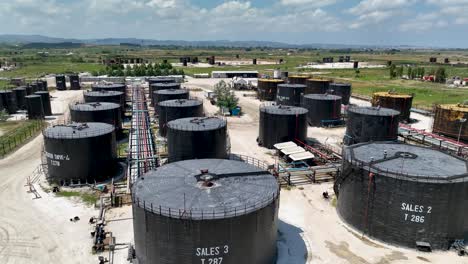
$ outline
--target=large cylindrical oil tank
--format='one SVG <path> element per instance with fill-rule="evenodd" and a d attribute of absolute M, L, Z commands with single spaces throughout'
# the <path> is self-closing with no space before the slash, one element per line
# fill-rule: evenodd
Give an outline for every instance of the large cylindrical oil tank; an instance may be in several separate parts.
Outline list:
<path fill-rule="evenodd" d="M 25 97 L 25 100 L 27 108 L 27 114 L 29 119 L 44 119 L 45 116 L 41 97 L 40 95 L 29 95 Z"/>
<path fill-rule="evenodd" d="M 42 82 L 43 87 L 44 91 L 48 91 L 48 84 L 47 80 L 40 80 L 40 82 Z"/>
<path fill-rule="evenodd" d="M 12 90 L 15 95 L 17 104 L 17 108 L 20 109 L 25 110 L 26 108 L 25 96 L 27 95 L 27 92 L 25 87 L 19 87 L 12 89 Z"/>
<path fill-rule="evenodd" d="M 36 83 L 38 82 L 33 82 L 30 84 L 33 94 L 38 91 L 41 91 L 39 88 L 38 84 Z"/>
<path fill-rule="evenodd" d="M 115 103 L 120 105 L 122 117 L 125 115 L 125 95 L 123 92 L 117 91 L 111 91 L 103 90 L 101 91 L 92 91 L 84 92 L 84 100 L 86 103 L 99 102 L 106 102 Z"/>
<path fill-rule="evenodd" d="M 309 125 L 321 127 L 322 126 L 326 126 L 328 122 L 335 121 L 341 119 L 341 98 L 340 96 L 325 94 L 307 94 L 302 97 L 301 107 L 308 109 L 307 121 Z"/>
<path fill-rule="evenodd" d="M 159 90 L 174 89 L 180 89 L 181 87 L 182 86 L 178 83 L 172 82 L 170 83 L 151 83 L 149 86 L 149 96 L 151 101 L 151 105 L 154 106 L 154 100 L 153 95 L 154 97 L 154 92 Z"/>
<path fill-rule="evenodd" d="M 122 128 L 122 121 L 120 105 L 119 104 L 104 102 L 94 102 L 92 103 L 76 103 L 70 105 L 70 109 L 71 121 L 84 123 L 91 122 L 98 122 L 110 124 L 115 127 L 116 131 L 120 131 Z"/>
<path fill-rule="evenodd" d="M 172 100 L 160 102 L 157 107 L 157 110 L 159 118 L 159 134 L 162 136 L 166 136 L 167 128 L 167 123 L 173 120 L 189 117 L 203 117 L 203 102 L 199 100 L 192 100 L 178 99 L 176 100 Z"/>
<path fill-rule="evenodd" d="M 59 90 L 67 90 L 66 83 L 66 79 L 64 75 L 58 75 L 55 77 L 56 81 L 56 89 Z"/>
<path fill-rule="evenodd" d="M 0 111 L 3 111 L 4 109 L 3 98 L 0 94 Z"/>
<path fill-rule="evenodd" d="M 153 106 L 157 106 L 160 102 L 171 100 L 182 99 L 189 99 L 189 91 L 185 89 L 166 89 L 164 90 L 158 90 L 153 92 Z"/>
<path fill-rule="evenodd" d="M 269 105 L 262 105 L 260 108 L 260 118 L 258 144 L 266 148 L 272 149 L 276 143 L 279 143 L 298 140 L 302 142 L 305 142 L 307 135 L 307 116 L 308 110 L 300 107 Z"/>
<path fill-rule="evenodd" d="M 226 120 L 213 117 L 190 117 L 173 120 L 167 123 L 167 136 L 168 158 L 169 162 L 173 162 L 182 160 L 195 159 L 216 158 L 223 159 L 228 156 L 227 149 L 227 124 Z"/>
<path fill-rule="evenodd" d="M 117 166 L 116 159 L 117 155 L 116 148 L 116 138 L 114 126 L 103 123 L 73 123 L 66 125 L 59 125 L 47 128 L 43 133 L 44 141 L 45 155 L 47 159 L 48 175 L 48 180 L 52 182 L 65 183 L 72 181 L 91 182 L 105 180 L 114 174 Z"/>
<path fill-rule="evenodd" d="M 327 79 L 311 78 L 306 81 L 306 85 L 305 94 L 322 94 L 326 93 L 329 88 L 331 81 Z"/>
<path fill-rule="evenodd" d="M 27 86 L 24 86 L 26 90 L 27 95 L 31 95 L 34 94 L 35 91 L 33 91 L 33 87 L 29 84 L 25 85 Z"/>
<path fill-rule="evenodd" d="M 44 85 L 43 87 L 43 82 L 41 81 L 36 81 L 32 83 L 33 85 L 37 87 L 37 91 L 44 91 L 45 89 Z"/>
<path fill-rule="evenodd" d="M 18 110 L 17 106 L 16 97 L 12 90 L 0 90 L 0 95 L 2 98 L 3 105 L 4 109 L 9 113 L 7 114 L 14 114 Z"/>
<path fill-rule="evenodd" d="M 262 101 L 274 101 L 276 98 L 278 85 L 284 83 L 284 81 L 279 79 L 258 79 L 258 83 L 257 88 L 258 98 Z"/>
<path fill-rule="evenodd" d="M 276 102 L 278 105 L 295 106 L 300 106 L 301 96 L 304 92 L 306 86 L 305 85 L 297 84 L 279 84 L 278 87 L 277 91 Z"/>
<path fill-rule="evenodd" d="M 288 82 L 291 84 L 299 84 L 306 85 L 307 80 L 310 79 L 310 76 L 296 75 L 289 75 L 288 78 Z"/>
<path fill-rule="evenodd" d="M 154 83 L 173 83 L 175 82 L 175 78 L 169 77 L 159 76 L 161 77 L 153 77 L 147 78 L 147 79 L 149 86 Z"/>
<path fill-rule="evenodd" d="M 345 145 L 350 145 L 358 143 L 373 141 L 390 141 L 397 140 L 398 136 L 399 118 L 400 113 L 397 111 L 392 109 L 377 107 L 368 107 L 350 106 L 347 110 L 347 117 L 348 115 L 346 132 L 343 140 Z"/>
<path fill-rule="evenodd" d="M 135 252 L 138 263 L 143 264 L 221 263 L 226 264 L 271 264 L 275 262 L 277 249 L 276 244 L 278 224 L 279 196 L 279 187 L 275 177 L 263 169 L 244 162 L 225 159 L 202 159 L 174 162 L 149 172 L 137 179 L 132 191 Z"/>
<path fill-rule="evenodd" d="M 352 90 L 352 85 L 349 83 L 330 83 L 329 86 L 327 93 L 340 96 L 341 98 L 342 96 L 342 103 L 343 105 L 347 105 L 349 104 Z"/>
<path fill-rule="evenodd" d="M 372 106 L 379 106 L 396 110 L 400 112 L 400 121 L 410 122 L 410 115 L 412 104 L 413 98 L 413 94 L 404 94 L 392 92 L 378 92 L 373 94 L 372 101 L 371 100 Z"/>
<path fill-rule="evenodd" d="M 34 94 L 39 95 L 40 95 L 42 100 L 42 104 L 44 109 L 44 114 L 47 116 L 53 115 L 52 114 L 51 104 L 50 95 L 48 91 L 39 91 Z"/>
<path fill-rule="evenodd" d="M 117 83 L 99 83 L 97 84 L 93 84 L 91 87 L 92 91 L 117 91 L 121 92 L 125 94 L 126 92 L 126 86 L 125 84 Z"/>
<path fill-rule="evenodd" d="M 468 143 L 468 104 L 447 104 L 443 105 L 437 105 L 435 109 L 435 113 L 433 127 L 433 132 L 448 136 L 456 139 L 461 138 L 459 139 Z"/>
<path fill-rule="evenodd" d="M 69 75 L 70 87 L 71 90 L 80 90 L 81 88 L 80 82 L 79 75 L 73 74 L 75 75 Z"/>
<path fill-rule="evenodd" d="M 335 191 L 338 197 L 337 210 L 342 219 L 361 233 L 382 241 L 389 243 L 412 248 L 416 248 L 418 242 L 428 243 L 432 249 L 441 250 L 447 250 L 456 239 L 468 239 L 468 233 L 468 178 L 467 161 L 436 150 L 423 147 L 392 142 L 372 142 L 345 147 L 343 153 L 343 165 L 342 172 L 335 182 Z"/>

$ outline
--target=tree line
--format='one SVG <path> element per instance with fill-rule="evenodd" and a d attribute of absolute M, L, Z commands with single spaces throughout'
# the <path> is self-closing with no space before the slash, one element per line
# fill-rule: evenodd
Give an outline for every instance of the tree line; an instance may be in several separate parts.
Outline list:
<path fill-rule="evenodd" d="M 129 65 L 125 66 L 121 64 L 119 65 L 112 65 L 106 66 L 106 68 L 99 71 L 94 71 L 91 73 L 95 76 L 103 75 L 114 76 L 156 76 L 179 75 L 185 75 L 183 69 L 178 70 L 178 69 L 172 67 L 172 65 L 168 63 L 157 63 L 153 64 L 146 64 L 134 65 L 133 67 Z"/>
<path fill-rule="evenodd" d="M 397 67 L 394 63 L 389 68 L 390 74 L 390 78 L 394 79 L 395 78 L 400 78 L 406 75 L 408 79 L 412 79 L 423 78 L 426 74 L 426 69 L 423 67 L 413 67 L 409 66 L 407 67 L 401 66 Z M 427 75 L 434 76 L 434 81 L 437 82 L 441 83 L 445 83 L 445 82 L 447 78 L 447 74 L 444 67 L 440 67 L 436 69 L 432 68 L 427 72 Z"/>

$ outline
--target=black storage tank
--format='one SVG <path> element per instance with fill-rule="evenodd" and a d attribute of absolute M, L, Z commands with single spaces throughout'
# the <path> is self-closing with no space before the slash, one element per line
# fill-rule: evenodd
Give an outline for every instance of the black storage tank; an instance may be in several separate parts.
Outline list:
<path fill-rule="evenodd" d="M 400 112 L 392 109 L 377 107 L 368 107 L 350 106 L 347 110 L 347 127 L 343 142 L 346 145 L 350 145 L 358 143 L 373 141 L 388 141 L 397 140 L 398 136 L 399 118 Z"/>
<path fill-rule="evenodd" d="M 276 143 L 280 143 L 289 141 L 300 140 L 301 142 L 305 142 L 307 135 L 307 116 L 308 110 L 300 107 L 269 105 L 262 105 L 260 108 L 259 134 L 258 141 L 259 145 L 267 148 L 272 149 Z"/>
<path fill-rule="evenodd" d="M 291 84 L 299 84 L 306 85 L 307 80 L 310 79 L 310 76 L 296 75 L 292 75 L 288 76 L 288 82 Z"/>
<path fill-rule="evenodd" d="M 258 79 L 257 90 L 258 98 L 262 101 L 274 101 L 276 98 L 277 93 L 278 85 L 284 83 L 284 81 L 279 79 Z"/>
<path fill-rule="evenodd" d="M 171 100 L 182 99 L 189 99 L 189 91 L 185 89 L 167 89 L 165 90 L 158 90 L 153 92 L 153 106 L 157 106 L 160 102 Z"/>
<path fill-rule="evenodd" d="M 48 84 L 47 80 L 41 80 L 38 82 L 42 82 L 43 87 L 44 91 L 48 91 Z"/>
<path fill-rule="evenodd" d="M 29 84 L 25 85 L 27 86 L 24 86 L 26 90 L 27 95 L 31 95 L 34 94 L 35 91 L 33 91 L 33 87 Z"/>
<path fill-rule="evenodd" d="M 379 106 L 396 110 L 400 112 L 400 121 L 410 122 L 410 116 L 414 94 L 410 94 L 398 93 L 391 91 L 388 92 L 378 92 L 374 93 L 371 101 L 372 105 L 376 107 Z"/>
<path fill-rule="evenodd" d="M 38 91 L 44 91 L 45 89 L 43 85 L 43 82 L 41 81 L 36 81 L 31 84 L 33 85 L 38 88 L 35 89 Z"/>
<path fill-rule="evenodd" d="M 42 100 L 40 95 L 29 95 L 25 97 L 25 102 L 26 102 L 28 118 L 31 119 L 44 119 L 45 115 L 44 116 L 44 111 L 42 103 Z"/>
<path fill-rule="evenodd" d="M 69 75 L 70 87 L 71 90 L 79 90 L 81 89 L 79 75 Z"/>
<path fill-rule="evenodd" d="M 279 196 L 279 186 L 275 177 L 263 169 L 243 162 L 225 159 L 203 159 L 181 161 L 169 164 L 149 172 L 137 180 L 132 191 L 135 252 L 139 264 L 163 264 L 208 263 L 229 264 L 271 264 L 275 262 L 277 249 L 276 243 L 278 224 Z"/>
<path fill-rule="evenodd" d="M 154 100 L 153 95 L 154 97 L 154 92 L 159 90 L 174 89 L 180 89 L 181 87 L 182 86 L 178 83 L 171 82 L 173 83 L 151 83 L 149 86 L 149 96 L 152 104 L 150 105 L 154 106 L 153 102 Z"/>
<path fill-rule="evenodd" d="M 327 93 L 333 94 L 342 97 L 342 102 L 340 102 L 344 105 L 348 105 L 350 100 L 352 88 L 351 84 L 347 83 L 330 83 L 329 86 Z"/>
<path fill-rule="evenodd" d="M 59 90 L 67 90 L 66 84 L 66 80 L 65 76 L 61 75 L 57 75 L 55 79 L 56 79 L 56 89 Z"/>
<path fill-rule="evenodd" d="M 310 126 L 319 126 L 317 127 L 325 126 L 329 123 L 341 119 L 341 97 L 335 95 L 323 94 L 306 94 L 302 98 L 301 106 L 307 109 L 308 113 L 307 120 Z"/>
<path fill-rule="evenodd" d="M 17 107 L 16 97 L 12 90 L 0 90 L 0 96 L 2 97 L 3 107 L 8 113 L 9 114 L 14 114 L 18 110 Z"/>
<path fill-rule="evenodd" d="M 301 95 L 303 94 L 306 86 L 305 85 L 297 84 L 279 84 L 278 86 L 276 99 L 276 103 L 281 105 L 296 106 L 300 106 Z"/>
<path fill-rule="evenodd" d="M 447 250 L 456 239 L 468 239 L 468 165 L 467 161 L 429 148 L 392 142 L 375 142 L 358 144 L 344 148 L 343 155 L 343 169 L 335 184 L 335 191 L 338 197 L 337 210 L 342 219 L 353 227 L 373 238 L 389 243 L 412 248 L 416 248 L 416 242 L 423 242 L 428 243 L 432 249 Z"/>
<path fill-rule="evenodd" d="M 332 82 L 329 80 L 325 79 L 311 78 L 306 81 L 306 85 L 305 94 L 324 94 L 329 88 L 329 84 Z"/>
<path fill-rule="evenodd" d="M 92 91 L 84 92 L 84 99 L 86 103 L 99 102 L 106 102 L 115 103 L 120 105 L 122 117 L 125 115 L 125 95 L 123 92 L 115 91 L 110 91 L 104 90 L 102 91 Z"/>
<path fill-rule="evenodd" d="M 191 117 L 187 118 L 183 118 L 171 121 L 167 123 L 167 136 L 168 158 L 169 162 L 192 159 L 217 158 L 223 159 L 227 157 L 227 124 L 226 120 L 213 117 Z"/>
<path fill-rule="evenodd" d="M 42 100 L 42 104 L 44 109 L 44 114 L 47 116 L 51 116 L 52 114 L 51 103 L 50 99 L 50 95 L 48 91 L 39 91 L 34 94 L 39 95 L 40 95 Z"/>
<path fill-rule="evenodd" d="M 167 123 L 173 120 L 189 117 L 203 117 L 203 102 L 199 100 L 192 100 L 178 99 L 176 100 L 172 100 L 160 102 L 157 107 L 157 111 L 159 116 L 159 134 L 162 136 L 166 136 L 167 128 Z"/>
<path fill-rule="evenodd" d="M 76 103 L 70 105 L 70 109 L 71 121 L 76 122 L 84 122 L 82 123 L 91 122 L 98 122 L 110 124 L 114 126 L 118 133 L 122 128 L 122 121 L 120 105 L 119 104 L 104 102 L 94 102 L 92 103 Z"/>
<path fill-rule="evenodd" d="M 107 179 L 115 173 L 117 167 L 116 156 L 117 158 L 115 128 L 111 125 L 103 123 L 72 123 L 67 125 L 59 125 L 47 128 L 43 133 L 44 141 L 45 155 L 47 159 L 48 173 L 48 180 L 52 182 L 63 183 L 68 183 L 71 181 L 77 181 L 93 183 Z"/>
<path fill-rule="evenodd" d="M 98 84 L 93 84 L 91 87 L 92 91 L 117 91 L 121 92 L 125 94 L 126 92 L 126 86 L 125 84 L 115 83 L 100 83 Z"/>
<path fill-rule="evenodd" d="M 19 87 L 12 89 L 12 90 L 15 95 L 15 97 L 17 104 L 17 108 L 20 109 L 25 110 L 26 108 L 25 96 L 27 95 L 27 92 L 25 87 Z"/>
<path fill-rule="evenodd" d="M 0 111 L 3 111 L 4 110 L 3 99 L 3 98 L 0 94 Z"/>
<path fill-rule="evenodd" d="M 35 82 L 34 82 L 30 84 L 33 94 L 34 93 L 38 91 L 40 91 L 37 83 Z"/>
<path fill-rule="evenodd" d="M 170 77 L 166 77 L 160 76 L 162 77 L 153 77 L 147 78 L 147 79 L 149 86 L 154 83 L 176 83 L 175 78 Z"/>

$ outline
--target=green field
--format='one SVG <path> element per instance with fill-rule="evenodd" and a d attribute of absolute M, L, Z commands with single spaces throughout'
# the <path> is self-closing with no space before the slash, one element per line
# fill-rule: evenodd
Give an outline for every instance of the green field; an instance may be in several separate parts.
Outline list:
<path fill-rule="evenodd" d="M 425 67 L 426 73 L 439 67 L 445 67 L 448 77 L 457 76 L 468 78 L 468 50 L 393 50 L 371 51 L 347 50 L 295 50 L 264 48 L 209 48 L 155 47 L 96 46 L 69 49 L 23 49 L 19 47 L 0 46 L 0 60 L 15 62 L 20 66 L 16 71 L 0 72 L 0 78 L 24 77 L 32 79 L 44 76 L 48 74 L 80 72 L 102 72 L 106 67 L 99 62 L 104 58 L 120 56 L 130 58 L 142 58 L 151 62 L 161 62 L 165 59 L 171 62 L 178 62 L 180 56 L 197 56 L 201 62 L 205 62 L 205 58 L 214 55 L 217 61 L 229 61 L 236 60 L 236 54 L 242 61 L 251 61 L 254 57 L 261 61 L 268 61 L 274 64 L 266 65 L 216 66 L 207 68 L 187 67 L 176 67 L 184 70 L 185 74 L 190 75 L 198 73 L 210 73 L 215 70 L 257 70 L 262 74 L 270 76 L 276 68 L 293 73 L 314 73 L 341 81 L 352 82 L 354 94 L 368 96 L 377 91 L 395 90 L 402 93 L 415 93 L 414 106 L 430 110 L 435 103 L 456 103 L 468 99 L 468 89 L 449 88 L 444 84 L 431 83 L 411 80 L 390 79 L 388 68 L 368 69 L 361 69 L 358 75 L 353 69 L 337 70 L 327 70 L 301 69 L 295 68 L 307 63 L 320 61 L 324 57 L 333 56 L 336 61 L 338 56 L 345 55 L 350 55 L 353 60 L 372 62 L 386 65 L 389 60 L 398 66 Z M 458 66 L 439 64 L 435 65 L 429 63 L 429 57 L 437 57 L 440 63 L 445 58 L 449 58 L 451 62 L 466 63 Z M 0 88 L 6 87 L 9 82 L 0 80 Z M 38 54 L 43 51 L 48 52 L 46 56 Z M 284 63 L 276 64 L 282 58 Z"/>

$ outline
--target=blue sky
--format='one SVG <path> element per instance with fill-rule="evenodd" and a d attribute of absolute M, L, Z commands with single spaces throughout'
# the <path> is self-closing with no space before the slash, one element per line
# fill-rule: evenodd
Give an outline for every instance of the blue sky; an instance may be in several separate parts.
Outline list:
<path fill-rule="evenodd" d="M 468 48 L 468 0 L 283 0 L 254 0 L 248 1 L 196 0 L 0 0 L 0 34 L 37 34 L 60 37 L 81 38 L 128 37 L 156 39 L 195 40 L 257 40 L 278 41 L 297 44 L 314 43 L 408 45 Z"/>

